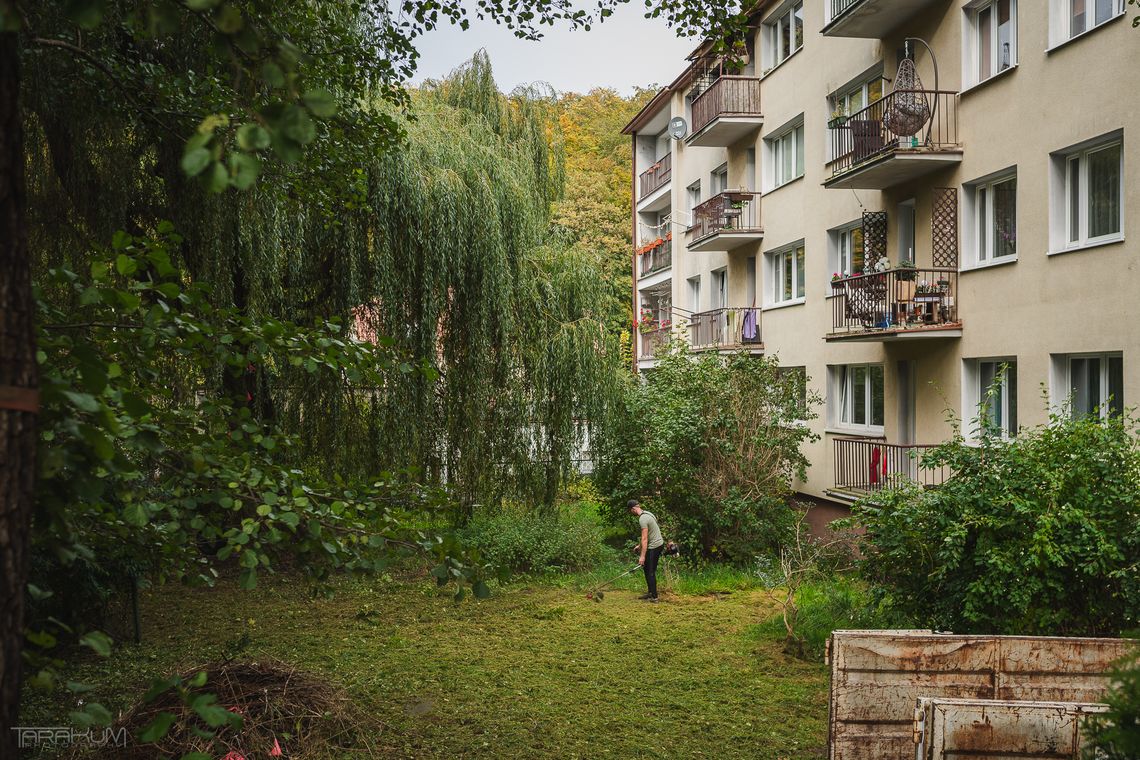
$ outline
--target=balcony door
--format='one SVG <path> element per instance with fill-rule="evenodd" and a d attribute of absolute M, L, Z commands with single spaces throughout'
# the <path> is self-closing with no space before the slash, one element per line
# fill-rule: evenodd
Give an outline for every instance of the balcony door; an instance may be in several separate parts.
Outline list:
<path fill-rule="evenodd" d="M 907 360 L 902 360 L 897 363 L 896 392 L 898 406 L 897 443 L 904 446 L 913 446 L 916 442 L 916 421 L 915 362 Z M 918 462 L 910 456 L 911 450 L 905 450 L 898 459 L 900 467 L 908 477 L 917 481 L 918 473 Z"/>

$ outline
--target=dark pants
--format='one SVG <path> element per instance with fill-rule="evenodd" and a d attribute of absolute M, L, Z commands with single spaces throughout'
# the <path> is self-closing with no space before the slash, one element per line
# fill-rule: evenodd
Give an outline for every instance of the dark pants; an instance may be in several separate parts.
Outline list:
<path fill-rule="evenodd" d="M 649 597 L 657 598 L 656 572 L 659 560 L 664 548 L 663 544 L 662 546 L 647 549 L 645 562 L 643 567 L 647 584 Z"/>

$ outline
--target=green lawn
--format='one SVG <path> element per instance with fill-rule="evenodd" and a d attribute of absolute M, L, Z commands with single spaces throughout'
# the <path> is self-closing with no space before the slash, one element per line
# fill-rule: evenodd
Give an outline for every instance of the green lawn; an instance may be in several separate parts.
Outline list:
<path fill-rule="evenodd" d="M 497 591 L 490 600 L 457 602 L 425 581 L 342 581 L 331 598 L 312 598 L 305 583 L 281 578 L 250 593 L 230 587 L 197 591 L 158 589 L 143 595 L 144 644 L 119 648 L 109 661 L 90 666 L 82 677 L 101 687 L 95 695 L 117 710 L 152 677 L 219 659 L 223 650 L 246 630 L 253 638 L 242 658 L 278 658 L 343 686 L 364 708 L 377 757 L 597 758 L 618 757 L 816 758 L 825 756 L 827 706 L 825 667 L 785 657 L 778 643 L 759 636 L 755 625 L 775 611 L 766 591 L 742 589 L 720 593 L 669 595 L 656 606 L 636 600 L 632 584 L 597 603 L 585 599 L 586 578 L 569 578 L 558 584 L 514 585 Z M 324 757 L 319 747 L 290 747 L 292 756 Z M 27 712 L 46 721 L 46 705 L 32 699 Z"/>

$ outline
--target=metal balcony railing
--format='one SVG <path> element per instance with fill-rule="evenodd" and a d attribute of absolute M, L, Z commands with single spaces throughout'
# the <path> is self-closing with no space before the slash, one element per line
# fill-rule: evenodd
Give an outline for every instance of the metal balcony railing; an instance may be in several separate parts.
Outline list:
<path fill-rule="evenodd" d="M 719 116 L 761 116 L 760 102 L 760 78 L 734 75 L 721 75 L 692 101 L 692 133 L 697 133 Z"/>
<path fill-rule="evenodd" d="M 948 268 L 913 268 L 900 267 L 883 272 L 858 276 L 832 281 L 832 293 L 838 297 L 832 299 L 833 333 L 914 330 L 960 324 L 957 301 L 958 289 L 958 271 Z"/>
<path fill-rule="evenodd" d="M 689 230 L 695 240 L 723 231 L 760 231 L 759 214 L 759 201 L 756 193 L 749 191 L 726 191 L 712 197 L 694 208 L 692 214 L 692 225 Z"/>
<path fill-rule="evenodd" d="M 644 198 L 666 184 L 671 179 L 671 152 L 667 154 L 657 161 L 651 166 L 640 174 L 639 181 L 640 193 L 639 198 Z"/>
<path fill-rule="evenodd" d="M 831 6 L 831 12 L 830 19 L 835 20 L 853 6 L 862 1 L 863 0 L 830 0 Z"/>
<path fill-rule="evenodd" d="M 639 349 L 638 358 L 642 360 L 655 358 L 658 354 L 668 343 L 671 336 L 671 326 L 652 325 L 652 326 L 639 328 Z"/>
<path fill-rule="evenodd" d="M 689 315 L 689 344 L 693 351 L 729 349 L 754 347 L 762 344 L 761 329 L 761 310 L 756 307 L 725 307 Z"/>
<path fill-rule="evenodd" d="M 639 254 L 639 276 L 644 277 L 672 266 L 672 246 L 670 240 L 664 240 L 661 244 Z"/>
<path fill-rule="evenodd" d="M 934 487 L 943 484 L 950 475 L 948 468 L 923 466 L 919 458 L 928 449 L 934 448 L 933 444 L 890 444 L 883 440 L 859 438 L 835 438 L 834 443 L 834 482 L 836 488 L 873 492 L 899 485 L 908 480 L 926 487 Z"/>
<path fill-rule="evenodd" d="M 833 176 L 841 174 L 862 164 L 898 151 L 939 151 L 959 148 L 957 122 L 958 93 L 951 91 L 917 90 L 896 90 L 850 116 L 834 118 L 829 123 L 832 144 Z"/>

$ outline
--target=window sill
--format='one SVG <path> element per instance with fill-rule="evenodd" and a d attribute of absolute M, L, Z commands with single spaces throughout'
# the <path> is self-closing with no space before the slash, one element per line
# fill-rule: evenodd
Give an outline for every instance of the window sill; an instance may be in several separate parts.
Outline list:
<path fill-rule="evenodd" d="M 986 262 L 962 267 L 959 272 L 964 273 L 988 269 L 1017 263 L 1018 258 L 1015 253 L 1013 256 L 1004 257 L 999 260 L 993 260 Z"/>
<path fill-rule="evenodd" d="M 763 198 L 773 193 L 796 183 L 804 179 L 804 175 L 800 175 L 787 181 L 782 184 L 775 186 L 761 193 L 761 197 Z"/>
<path fill-rule="evenodd" d="M 1018 63 L 1014 63 L 1009 67 L 995 74 L 984 80 L 971 85 L 958 92 L 961 97 L 974 92 L 983 88 L 995 81 L 1006 77 L 1018 69 Z"/>
<path fill-rule="evenodd" d="M 761 310 L 764 312 L 802 305 L 806 303 L 806 297 L 802 297 L 790 300 L 764 306 Z"/>
<path fill-rule="evenodd" d="M 1120 237 L 1094 242 L 1066 248 L 1051 250 L 1047 252 L 1048 256 L 1052 257 L 1071 253 L 1075 253 L 1103 247 L 1125 243 L 1125 238 L 1121 235 Z"/>
<path fill-rule="evenodd" d="M 769 76 L 789 62 L 804 49 L 804 45 L 802 43 L 801 46 L 794 51 L 776 65 L 761 73 L 760 77 L 761 81 Z"/>
<path fill-rule="evenodd" d="M 862 428 L 835 426 L 833 427 L 827 427 L 824 432 L 827 434 L 858 437 L 869 438 L 885 438 L 885 429 L 881 427 L 875 428 Z"/>
<path fill-rule="evenodd" d="M 1127 10 L 1123 10 L 1118 12 L 1115 16 L 1077 35 L 1064 40 L 1046 48 L 1045 55 L 1050 55 L 1056 51 L 1086 37 L 1091 34 L 1106 27 L 1127 15 Z"/>

